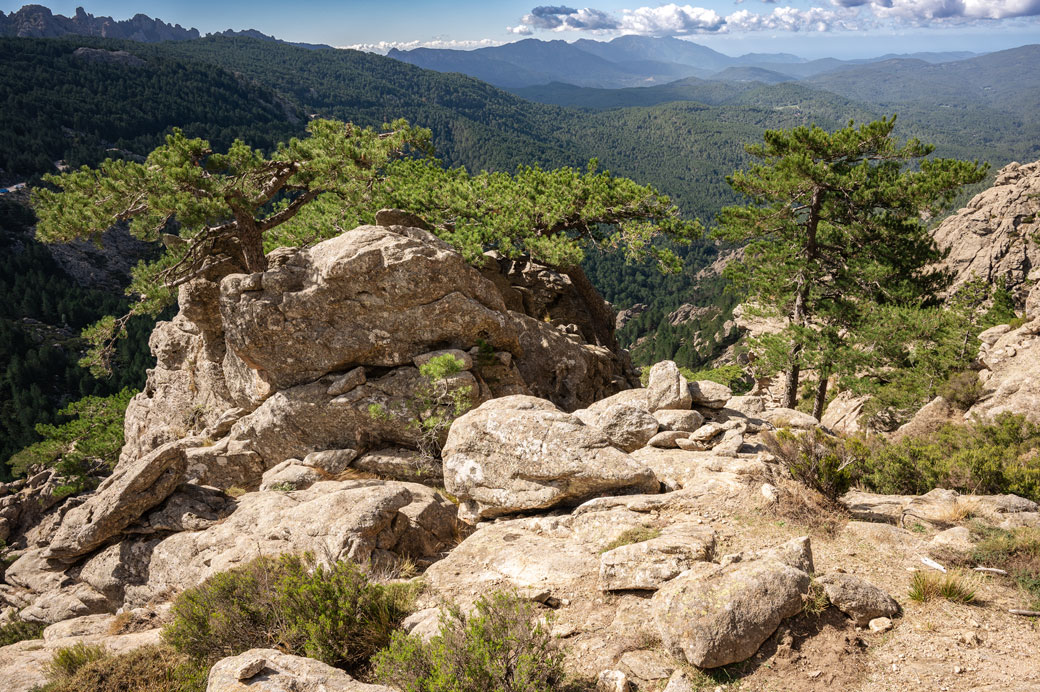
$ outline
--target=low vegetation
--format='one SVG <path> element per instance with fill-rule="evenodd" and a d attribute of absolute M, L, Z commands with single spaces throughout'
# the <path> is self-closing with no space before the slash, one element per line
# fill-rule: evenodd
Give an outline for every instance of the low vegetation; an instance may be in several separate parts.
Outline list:
<path fill-rule="evenodd" d="M 660 529 L 647 526 L 641 526 L 625 530 L 600 551 L 606 552 L 622 546 L 643 542 L 659 537 L 661 533 Z"/>
<path fill-rule="evenodd" d="M 972 528 L 973 537 L 978 540 L 973 549 L 961 559 L 963 563 L 972 566 L 979 566 L 1004 570 L 1022 592 L 1023 608 L 1040 611 L 1040 527 L 1020 527 L 1009 530 L 989 526 L 977 521 Z"/>
<path fill-rule="evenodd" d="M 971 575 L 957 570 L 946 573 L 917 571 L 913 574 L 908 595 L 911 600 L 924 603 L 939 599 L 944 599 L 951 602 L 964 604 L 973 603 L 976 599 L 976 592 Z"/>
<path fill-rule="evenodd" d="M 163 633 L 163 640 L 175 650 L 197 661 L 208 663 L 258 647 L 277 648 L 296 655 L 308 656 L 353 672 L 364 666 L 374 653 L 389 643 L 391 635 L 409 611 L 415 588 L 406 585 L 373 583 L 354 563 L 341 561 L 329 566 L 317 564 L 313 557 L 306 556 L 261 557 L 242 567 L 215 575 L 198 586 L 183 593 L 175 602 L 172 610 L 173 620 Z"/>
<path fill-rule="evenodd" d="M 815 431 L 800 433 L 779 432 L 768 445 L 796 479 L 830 497 L 837 497 L 853 486 L 884 494 L 923 494 L 934 488 L 946 488 L 965 493 L 990 494 L 1012 493 L 1035 501 L 1040 500 L 1040 427 L 1019 415 L 1004 412 L 992 422 L 978 422 L 966 425 L 949 423 L 928 436 L 906 437 L 894 444 L 878 436 L 834 438 Z"/>
<path fill-rule="evenodd" d="M 60 649 L 54 654 L 49 684 L 36 688 L 35 692 L 204 692 L 208 675 L 206 667 L 164 645 L 147 646 L 123 654 L 112 654 L 102 648 L 79 645 L 66 649 Z"/>
<path fill-rule="evenodd" d="M 562 654 L 554 644 L 548 626 L 531 602 L 512 593 L 496 593 L 477 600 L 471 615 L 454 605 L 442 613 L 440 633 L 427 643 L 418 637 L 396 632 L 389 647 L 377 654 L 373 662 L 376 678 L 405 692 L 546 692 L 570 689 L 564 671 Z"/>
<path fill-rule="evenodd" d="M 27 640 L 38 639 L 42 637 L 42 634 L 45 624 L 28 622 L 16 620 L 0 626 L 0 647 Z"/>

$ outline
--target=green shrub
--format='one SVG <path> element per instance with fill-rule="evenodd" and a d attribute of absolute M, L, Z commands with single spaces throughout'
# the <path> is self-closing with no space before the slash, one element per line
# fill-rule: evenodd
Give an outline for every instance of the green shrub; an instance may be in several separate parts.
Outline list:
<path fill-rule="evenodd" d="M 797 480 L 831 497 L 843 494 L 852 484 L 882 494 L 922 494 L 938 487 L 976 494 L 996 494 L 1011 493 L 1040 502 L 1040 426 L 1027 421 L 1024 416 L 1004 413 L 991 423 L 947 424 L 928 436 L 903 438 L 896 444 L 879 437 L 834 438 L 816 430 L 798 434 L 785 431 L 766 436 L 766 444 Z"/>
<path fill-rule="evenodd" d="M 81 642 L 69 647 L 60 648 L 54 653 L 48 668 L 48 677 L 55 681 L 65 681 L 75 676 L 77 672 L 87 664 L 101 659 L 109 655 L 103 646 L 91 645 Z"/>
<path fill-rule="evenodd" d="M 63 662 L 58 667 L 62 668 L 62 672 L 50 675 L 51 682 L 38 690 L 42 692 L 205 692 L 209 669 L 166 646 L 147 646 L 122 654 L 114 655 L 95 650 L 89 660 L 83 660 L 83 654 L 70 655 L 63 650 L 56 652 L 55 661 L 61 658 Z"/>
<path fill-rule="evenodd" d="M 953 374 L 940 392 L 941 396 L 961 411 L 966 411 L 981 399 L 984 393 L 984 389 L 976 371 L 966 371 Z"/>
<path fill-rule="evenodd" d="M 547 692 L 566 689 L 562 655 L 552 642 L 548 627 L 539 617 L 534 605 L 516 594 L 499 592 L 476 601 L 474 613 L 467 615 L 458 607 L 450 607 L 442 614 L 440 632 L 426 644 L 418 637 L 395 633 L 389 647 L 377 654 L 373 660 L 376 679 L 407 692 Z"/>
<path fill-rule="evenodd" d="M 363 666 L 374 653 L 389 643 L 391 633 L 407 615 L 414 593 L 407 585 L 382 585 L 374 583 L 352 562 L 338 562 L 331 566 L 317 565 L 311 556 L 283 556 L 279 558 L 261 557 L 242 567 L 215 575 L 197 587 L 187 590 L 175 601 L 172 611 L 173 619 L 163 632 L 164 642 L 195 660 L 209 663 L 256 647 L 278 648 L 297 655 L 304 655 L 350 670 Z"/>
<path fill-rule="evenodd" d="M 714 368 L 692 371 L 686 368 L 680 368 L 680 372 L 689 382 L 702 381 L 713 381 L 727 386 L 736 394 L 746 393 L 754 383 L 743 367 L 737 364 L 729 364 Z"/>
<path fill-rule="evenodd" d="M 4 625 L 0 626 L 0 647 L 16 643 L 22 641 L 41 638 L 45 625 L 41 623 L 35 623 L 16 620 Z"/>
<path fill-rule="evenodd" d="M 869 489 L 886 494 L 922 494 L 938 486 L 967 493 L 990 494 L 1012 493 L 1034 500 L 1040 500 L 1040 426 L 1029 422 L 1022 416 L 1004 412 L 993 423 L 947 424 L 926 437 L 908 437 L 895 444 L 876 439 L 865 445 L 870 450 L 855 468 L 855 481 Z"/>
<path fill-rule="evenodd" d="M 845 441 L 828 435 L 816 429 L 799 433 L 784 429 L 763 436 L 766 446 L 788 470 L 794 479 L 832 499 L 843 495 L 852 484 L 852 471 L 848 468 L 862 459 L 863 450 L 853 441 Z"/>
<path fill-rule="evenodd" d="M 36 429 L 43 439 L 12 456 L 8 462 L 13 476 L 24 476 L 31 467 L 37 465 L 55 468 L 66 482 L 54 493 L 61 497 L 92 489 L 101 477 L 107 476 L 117 461 L 124 442 L 124 416 L 127 405 L 136 392 L 126 388 L 119 393 L 106 397 L 87 396 L 58 411 L 60 415 L 70 417 L 70 421 L 57 425 L 38 424 Z"/>

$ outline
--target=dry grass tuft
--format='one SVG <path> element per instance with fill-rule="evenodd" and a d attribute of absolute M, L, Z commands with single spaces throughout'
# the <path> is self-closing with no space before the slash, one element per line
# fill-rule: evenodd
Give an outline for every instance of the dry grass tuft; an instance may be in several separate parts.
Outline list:
<path fill-rule="evenodd" d="M 975 580 L 969 575 L 959 570 L 953 570 L 945 574 L 938 572 L 915 572 L 912 578 L 909 593 L 911 600 L 924 603 L 939 599 L 944 599 L 951 602 L 964 604 L 973 603 L 976 599 Z"/>

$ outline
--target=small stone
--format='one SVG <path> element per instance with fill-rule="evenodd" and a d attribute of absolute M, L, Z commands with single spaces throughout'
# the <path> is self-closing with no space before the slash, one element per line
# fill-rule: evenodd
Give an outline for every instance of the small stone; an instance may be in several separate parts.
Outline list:
<path fill-rule="evenodd" d="M 364 367 L 356 367 L 334 381 L 329 387 L 327 391 L 328 395 L 333 397 L 345 394 L 366 382 L 366 377 Z"/>
<path fill-rule="evenodd" d="M 955 666 L 953 670 L 954 674 L 958 674 L 958 675 L 964 672 L 963 668 L 959 666 Z"/>
<path fill-rule="evenodd" d="M 251 659 L 245 662 L 235 673 L 236 677 L 239 681 L 249 680 L 259 674 L 267 665 L 266 659 L 261 657 Z"/>
<path fill-rule="evenodd" d="M 761 493 L 764 498 L 771 503 L 776 503 L 779 498 L 777 488 L 771 484 L 768 483 L 764 483 L 761 488 Z"/>
<path fill-rule="evenodd" d="M 892 629 L 893 625 L 892 620 L 886 617 L 878 617 L 869 621 L 869 629 L 874 633 L 882 633 Z"/>
<path fill-rule="evenodd" d="M 631 687 L 626 675 L 622 671 L 616 670 L 603 670 L 599 675 L 597 679 L 596 692 L 630 692 Z"/>

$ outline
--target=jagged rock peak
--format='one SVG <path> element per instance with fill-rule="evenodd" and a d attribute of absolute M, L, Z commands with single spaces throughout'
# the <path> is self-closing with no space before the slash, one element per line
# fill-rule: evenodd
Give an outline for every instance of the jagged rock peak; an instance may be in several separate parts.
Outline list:
<path fill-rule="evenodd" d="M 999 171 L 992 187 L 978 194 L 963 208 L 942 222 L 934 231 L 934 237 L 940 248 L 950 253 L 941 266 L 954 273 L 953 291 L 975 276 L 993 284 L 1002 278 L 1020 307 L 1024 305 L 1033 282 L 1030 274 L 1040 263 L 1040 248 L 1034 235 L 1040 230 L 1040 161 L 1026 164 L 1011 163 Z"/>
<path fill-rule="evenodd" d="M 200 38 L 197 28 L 185 29 L 178 24 L 170 25 L 158 19 L 153 19 L 143 14 L 138 14 L 127 20 L 115 20 L 111 17 L 95 16 L 78 7 L 73 17 L 53 14 L 49 8 L 39 5 L 25 5 L 19 10 L 8 15 L 0 11 L 0 35 L 35 38 L 51 38 L 69 35 L 80 35 L 132 40 L 143 42 L 158 42 L 172 40 L 190 40 Z"/>

